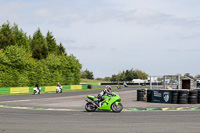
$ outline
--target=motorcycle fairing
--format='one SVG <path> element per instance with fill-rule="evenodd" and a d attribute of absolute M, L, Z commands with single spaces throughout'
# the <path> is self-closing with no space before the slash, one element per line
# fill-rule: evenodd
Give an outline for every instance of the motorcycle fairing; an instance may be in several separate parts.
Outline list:
<path fill-rule="evenodd" d="M 87 97 L 92 100 L 97 100 L 99 99 L 94 96 L 92 96 L 88 95 Z"/>
<path fill-rule="evenodd" d="M 101 110 L 111 110 L 111 106 L 115 101 L 117 106 L 118 104 L 121 100 L 121 99 L 117 94 L 113 92 L 113 94 L 117 95 L 113 97 L 107 96 L 106 95 L 104 96 L 105 100 L 103 101 L 103 105 L 97 109 Z"/>

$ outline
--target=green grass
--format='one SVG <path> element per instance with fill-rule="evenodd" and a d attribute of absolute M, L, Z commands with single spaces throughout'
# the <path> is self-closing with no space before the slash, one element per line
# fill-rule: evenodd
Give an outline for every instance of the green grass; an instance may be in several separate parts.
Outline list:
<path fill-rule="evenodd" d="M 87 79 L 82 79 L 82 77 L 80 83 L 100 83 L 104 82 L 104 83 L 108 81 L 99 80 L 95 80 Z"/>
<path fill-rule="evenodd" d="M 13 94 L 0 94 L 0 96 L 9 96 L 22 95 L 30 95 L 34 93 L 15 93 Z"/>

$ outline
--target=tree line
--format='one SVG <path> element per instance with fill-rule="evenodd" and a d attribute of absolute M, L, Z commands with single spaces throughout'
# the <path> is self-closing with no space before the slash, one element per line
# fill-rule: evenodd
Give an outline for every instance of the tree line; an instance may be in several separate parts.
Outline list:
<path fill-rule="evenodd" d="M 117 73 L 119 74 L 114 74 L 110 77 L 98 78 L 100 77 L 96 78 L 96 80 L 103 81 L 132 81 L 134 79 L 147 79 L 149 75 L 146 73 L 142 71 L 137 69 L 135 71 L 133 68 L 130 70 L 122 70 L 124 71 Z M 86 69 L 86 70 L 81 72 L 81 78 L 90 79 L 94 79 L 93 74 L 94 73 L 90 71 Z M 195 79 L 200 79 L 200 74 L 197 75 L 193 77 L 193 76 L 189 74 L 191 73 L 186 73 L 183 75 L 177 73 L 176 75 L 179 75 L 181 79 L 185 77 L 189 77 Z M 157 78 L 160 80 L 162 80 L 162 78 Z"/>
<path fill-rule="evenodd" d="M 3 24 L 0 28 L 0 87 L 12 87 L 33 86 L 37 83 L 43 86 L 55 85 L 59 82 L 66 85 L 75 84 L 79 84 L 80 82 L 81 70 L 82 66 L 77 58 L 72 55 L 67 55 L 65 49 L 61 43 L 57 44 L 52 32 L 48 31 L 45 37 L 39 28 L 34 32 L 33 36 L 27 36 L 25 32 L 21 29 L 19 29 L 17 24 L 12 25 L 8 22 Z"/>
<path fill-rule="evenodd" d="M 132 81 L 134 79 L 147 79 L 148 74 L 147 74 L 144 72 L 140 70 L 136 69 L 137 70 L 132 69 L 130 70 L 124 70 L 121 72 L 117 74 L 112 75 L 112 78 L 111 76 L 110 81 Z"/>
<path fill-rule="evenodd" d="M 132 81 L 134 79 L 147 79 L 148 74 L 140 70 L 136 69 L 137 70 L 132 69 L 130 70 L 122 70 L 124 71 L 117 73 L 119 74 L 114 74 L 110 77 L 98 78 L 95 79 L 97 80 L 112 81 Z M 94 73 L 90 71 L 86 69 L 86 70 L 81 72 L 81 78 L 90 79 L 94 79 L 93 74 Z"/>

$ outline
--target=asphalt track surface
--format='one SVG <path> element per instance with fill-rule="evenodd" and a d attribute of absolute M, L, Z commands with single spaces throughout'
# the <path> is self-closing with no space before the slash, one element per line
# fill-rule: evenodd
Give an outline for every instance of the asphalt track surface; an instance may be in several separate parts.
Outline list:
<path fill-rule="evenodd" d="M 120 113 L 116 113 L 103 111 L 91 112 L 93 113 L 85 112 L 81 105 L 77 106 L 71 106 L 75 111 L 55 110 L 33 109 L 24 109 L 5 107 L 0 107 L 0 133 L 104 133 L 102 132 L 109 133 L 148 133 L 200 133 L 200 111 L 123 111 Z M 28 102 L 31 106 L 37 107 L 37 103 L 41 100 L 40 107 L 49 108 L 47 107 L 61 108 L 62 104 L 64 109 L 69 108 L 64 105 L 66 102 L 67 106 L 72 100 L 77 99 L 82 100 L 83 97 L 89 94 L 95 94 L 99 93 L 99 89 L 98 91 L 91 91 L 57 94 L 28 95 L 0 97 L 0 105 L 16 106 L 28 106 Z M 124 94 L 130 93 L 127 97 L 131 97 L 132 92 L 139 88 L 127 88 L 122 90 L 117 90 L 121 97 L 121 93 L 125 100 Z M 126 102 L 131 102 L 127 100 L 123 102 L 126 108 L 127 107 Z M 73 103 L 81 104 L 80 100 Z M 52 103 L 47 105 L 46 105 L 48 101 Z M 7 102 L 9 101 L 16 101 L 14 102 Z M 64 104 L 62 101 L 59 100 L 64 100 Z M 69 99 L 66 97 L 70 97 Z M 59 106 L 55 105 L 59 104 Z"/>

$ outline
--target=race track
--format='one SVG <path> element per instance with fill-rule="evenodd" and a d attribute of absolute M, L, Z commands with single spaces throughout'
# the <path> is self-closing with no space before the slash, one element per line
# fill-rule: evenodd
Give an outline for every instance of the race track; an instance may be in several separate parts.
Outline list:
<path fill-rule="evenodd" d="M 120 113 L 116 113 L 103 111 L 99 111 L 90 113 L 84 111 L 85 99 L 87 94 L 96 94 L 100 91 L 88 91 L 84 92 L 75 92 L 59 94 L 26 95 L 20 96 L 16 96 L 0 97 L 0 105 L 5 105 L 0 108 L 0 133 L 58 133 L 101 133 L 105 132 L 114 133 L 162 133 L 200 133 L 200 111 L 129 111 L 127 110 Z M 133 106 L 132 102 L 136 104 L 133 94 L 137 91 L 134 91 L 138 88 L 127 88 L 123 90 L 116 90 L 122 98 L 122 102 L 125 108 Z M 168 105 L 159 104 L 156 106 L 166 106 Z M 33 109 L 24 107 L 34 107 Z M 141 103 L 144 104 L 140 101 L 137 106 Z M 71 108 L 75 111 L 70 111 Z M 51 108 L 53 110 L 46 110 Z M 189 106 L 187 105 L 181 105 L 184 106 Z M 18 108 L 23 107 L 25 108 Z"/>

